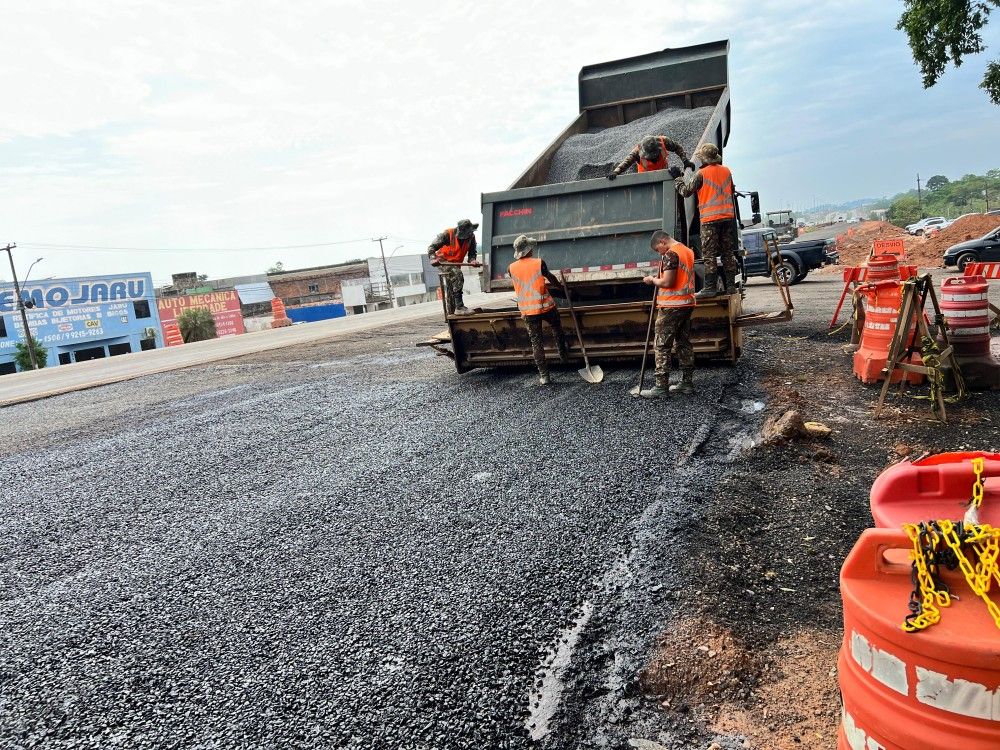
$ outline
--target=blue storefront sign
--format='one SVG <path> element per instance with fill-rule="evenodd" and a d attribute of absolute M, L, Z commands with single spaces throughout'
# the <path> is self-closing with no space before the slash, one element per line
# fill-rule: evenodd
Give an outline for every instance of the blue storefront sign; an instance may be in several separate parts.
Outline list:
<path fill-rule="evenodd" d="M 162 346 L 158 313 L 150 273 L 139 273 L 30 282 L 21 288 L 22 297 L 29 307 L 26 312 L 32 335 L 47 351 L 47 366 L 118 355 Z M 23 326 L 12 284 L 0 283 L 0 373 L 12 372 L 16 343 L 25 341 Z"/>

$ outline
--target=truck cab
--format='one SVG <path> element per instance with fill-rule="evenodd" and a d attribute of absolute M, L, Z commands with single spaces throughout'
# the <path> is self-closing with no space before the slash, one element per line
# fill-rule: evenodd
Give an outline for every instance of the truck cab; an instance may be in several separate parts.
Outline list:
<path fill-rule="evenodd" d="M 793 240 L 797 235 L 796 218 L 791 210 L 781 210 L 766 213 L 766 226 L 774 230 L 778 238 L 779 242 L 787 242 Z"/>

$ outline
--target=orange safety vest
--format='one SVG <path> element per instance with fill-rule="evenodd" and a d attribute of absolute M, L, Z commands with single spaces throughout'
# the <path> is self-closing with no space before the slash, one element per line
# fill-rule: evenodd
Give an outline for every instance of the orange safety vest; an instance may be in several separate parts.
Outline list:
<path fill-rule="evenodd" d="M 727 167 L 720 165 L 706 165 L 701 167 L 702 185 L 699 189 L 697 195 L 701 224 L 735 218 L 735 211 L 733 201 L 733 183 L 731 171 Z"/>
<path fill-rule="evenodd" d="M 660 288 L 657 295 L 656 302 L 658 308 L 681 308 L 694 307 L 696 303 L 695 294 L 694 253 L 690 248 L 678 242 L 671 247 L 671 251 L 676 253 L 679 261 L 673 285 L 667 288 Z"/>
<path fill-rule="evenodd" d="M 453 263 L 460 263 L 464 261 L 468 252 L 473 237 L 470 237 L 465 240 L 459 240 L 456 228 L 446 229 L 449 242 L 436 252 L 436 257 L 444 262 Z"/>
<path fill-rule="evenodd" d="M 546 288 L 546 280 L 542 273 L 542 260 L 526 256 L 510 264 L 508 271 L 512 279 L 519 309 L 523 316 L 529 316 L 541 314 L 556 309 L 556 303 Z"/>
<path fill-rule="evenodd" d="M 641 173 L 649 171 L 663 170 L 667 168 L 669 153 L 668 153 L 664 137 L 660 135 L 659 140 L 661 148 L 661 154 L 658 160 L 654 161 L 648 161 L 641 157 L 641 150 L 640 153 L 640 158 L 637 164 L 637 172 Z"/>

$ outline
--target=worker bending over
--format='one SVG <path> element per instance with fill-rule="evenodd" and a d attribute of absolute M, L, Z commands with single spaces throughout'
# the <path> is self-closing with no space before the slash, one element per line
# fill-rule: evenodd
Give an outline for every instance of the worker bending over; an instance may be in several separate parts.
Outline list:
<path fill-rule="evenodd" d="M 695 169 L 694 163 L 690 162 L 683 148 L 680 144 L 665 136 L 646 136 L 606 178 L 613 180 L 635 164 L 638 173 L 667 169 L 670 151 L 677 154 L 686 169 Z M 679 170 L 672 168 L 670 173 L 675 178 L 681 175 Z"/>
<path fill-rule="evenodd" d="M 456 227 L 447 229 L 438 235 L 428 248 L 432 266 L 438 267 L 441 281 L 447 292 L 446 303 L 449 314 L 463 314 L 469 312 L 463 301 L 464 277 L 460 264 L 467 262 L 475 266 L 481 265 L 476 261 L 477 247 L 474 231 L 480 226 L 467 219 L 458 220 Z"/>
<path fill-rule="evenodd" d="M 508 270 L 514 286 L 518 307 L 526 326 L 541 385 L 547 385 L 551 380 L 545 356 L 542 333 L 542 322 L 548 323 L 556 335 L 560 359 L 563 364 L 568 363 L 568 347 L 556 304 L 548 290 L 546 281 L 561 289 L 562 284 L 548 269 L 543 260 L 532 257 L 537 245 L 536 239 L 520 235 L 514 240 L 514 260 Z"/>
<path fill-rule="evenodd" d="M 736 294 L 735 280 L 737 272 L 736 250 L 738 242 L 738 231 L 734 198 L 734 185 L 731 171 L 723 165 L 720 151 L 714 144 L 704 143 L 696 149 L 694 156 L 701 161 L 702 166 L 686 181 L 682 176 L 675 180 L 678 192 L 685 197 L 696 194 L 700 218 L 701 257 L 705 260 L 704 287 L 696 296 L 700 299 L 718 296 L 717 259 L 721 258 L 726 295 Z"/>
<path fill-rule="evenodd" d="M 665 231 L 657 230 L 652 235 L 650 245 L 662 258 L 662 272 L 657 276 L 647 276 L 642 281 L 657 287 L 654 349 L 655 363 L 655 387 L 640 391 L 639 395 L 646 398 L 659 398 L 675 391 L 686 393 L 693 393 L 694 350 L 690 339 L 691 317 L 696 304 L 695 295 L 694 252 Z M 682 376 L 680 383 L 673 385 L 669 384 L 672 350 L 675 343 Z"/>

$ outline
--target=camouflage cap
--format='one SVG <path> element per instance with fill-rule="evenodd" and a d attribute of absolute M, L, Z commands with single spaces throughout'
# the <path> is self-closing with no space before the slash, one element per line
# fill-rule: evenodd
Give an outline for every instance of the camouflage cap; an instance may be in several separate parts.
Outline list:
<path fill-rule="evenodd" d="M 515 259 L 520 259 L 531 254 L 537 247 L 537 240 L 522 234 L 517 237 L 513 244 Z"/>
<path fill-rule="evenodd" d="M 473 223 L 468 219 L 462 219 L 457 222 L 456 228 L 459 238 L 465 239 L 472 235 L 475 230 L 479 227 L 479 223 Z"/>
<path fill-rule="evenodd" d="M 652 136 L 647 136 L 642 139 L 640 143 L 640 150 L 644 156 L 650 159 L 656 159 L 660 154 L 660 147 L 659 138 Z"/>
<path fill-rule="evenodd" d="M 712 143 L 702 143 L 695 151 L 693 155 L 706 164 L 716 164 L 721 163 L 721 154 L 717 146 Z"/>

